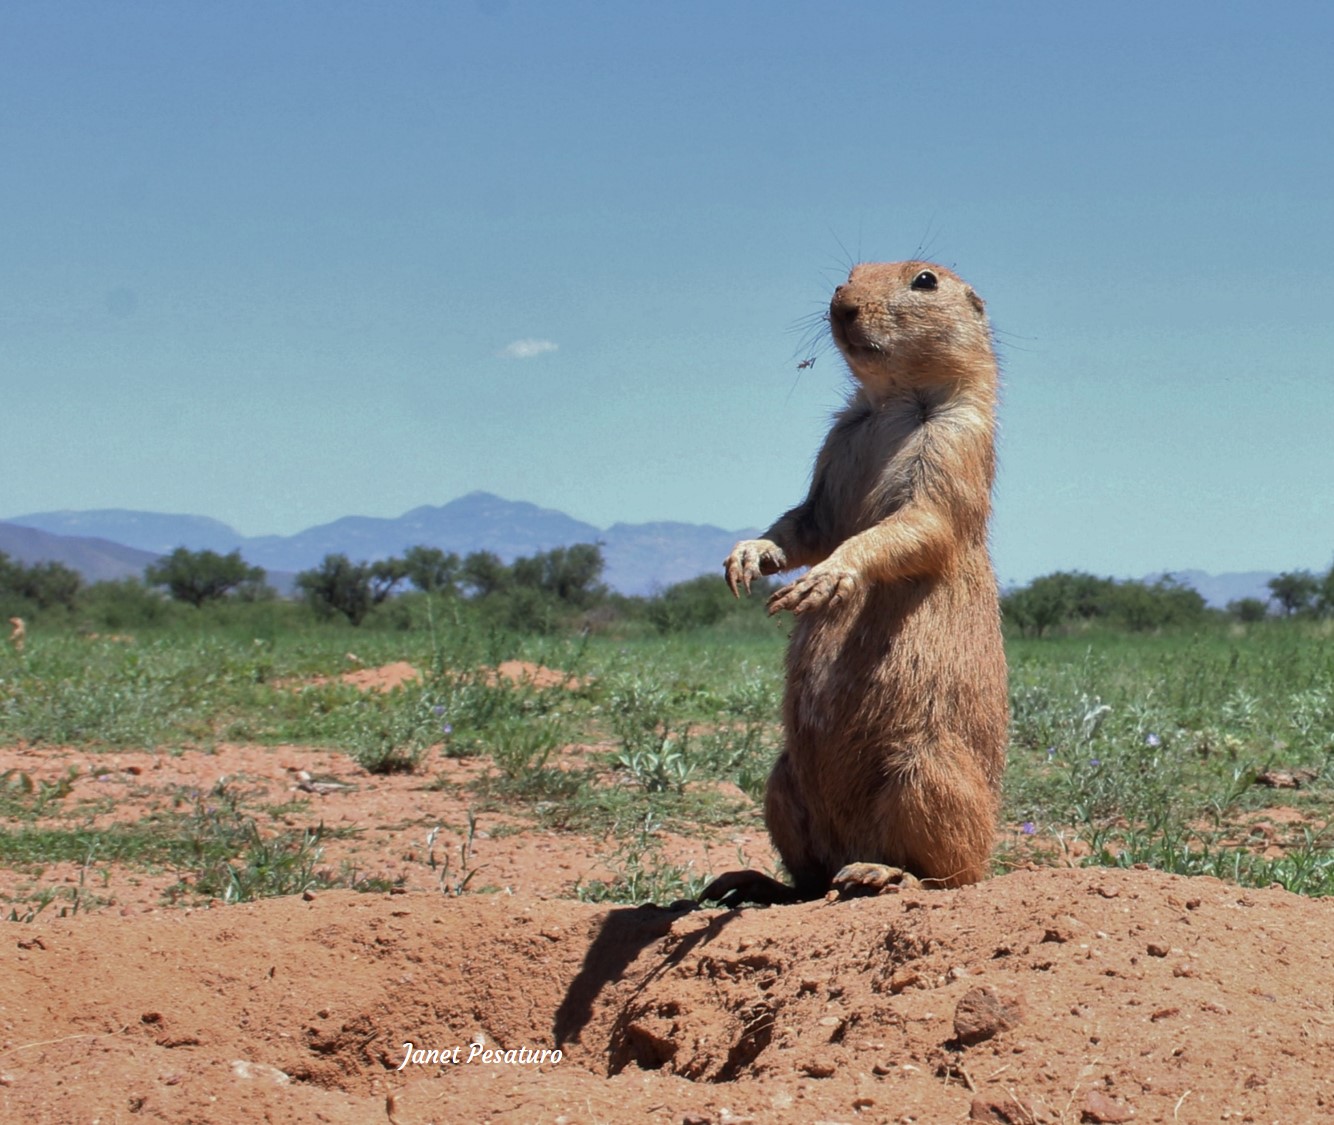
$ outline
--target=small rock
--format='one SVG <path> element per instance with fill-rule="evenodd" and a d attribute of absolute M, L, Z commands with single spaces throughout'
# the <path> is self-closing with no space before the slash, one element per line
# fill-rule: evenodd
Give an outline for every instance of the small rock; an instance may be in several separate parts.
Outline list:
<path fill-rule="evenodd" d="M 234 1060 L 231 1065 L 232 1072 L 239 1078 L 246 1079 L 262 1079 L 267 1080 L 277 1085 L 287 1085 L 290 1081 L 290 1076 L 274 1067 L 245 1060 Z"/>
<path fill-rule="evenodd" d="M 1146 952 L 1151 956 L 1161 958 L 1167 957 L 1170 952 L 1170 947 L 1162 943 L 1150 942 L 1146 948 Z"/>
<path fill-rule="evenodd" d="M 960 999 L 954 1015 L 954 1030 L 959 1042 L 965 1045 L 972 1045 L 989 1039 L 1001 1032 L 1015 1027 L 1023 1018 L 1023 1003 L 1018 997 L 1004 997 L 993 988 L 988 986 L 971 990 Z"/>
<path fill-rule="evenodd" d="M 1256 775 L 1256 783 L 1273 788 L 1297 789 L 1310 784 L 1318 775 L 1318 770 L 1304 768 L 1291 771 L 1273 770 L 1266 770 Z"/>
<path fill-rule="evenodd" d="M 1099 1090 L 1090 1090 L 1085 1099 L 1081 1116 L 1083 1122 L 1096 1123 L 1096 1125 L 1113 1125 L 1131 1120 L 1135 1114 L 1133 1109 L 1118 1102 Z"/>
<path fill-rule="evenodd" d="M 1032 1110 L 1011 1098 L 997 1098 L 980 1093 L 972 1100 L 968 1120 L 991 1123 L 995 1125 L 1017 1125 L 1035 1120 Z"/>
<path fill-rule="evenodd" d="M 920 983 L 921 977 L 918 972 L 907 969 L 898 969 L 892 975 L 889 982 L 890 993 L 897 994 Z"/>

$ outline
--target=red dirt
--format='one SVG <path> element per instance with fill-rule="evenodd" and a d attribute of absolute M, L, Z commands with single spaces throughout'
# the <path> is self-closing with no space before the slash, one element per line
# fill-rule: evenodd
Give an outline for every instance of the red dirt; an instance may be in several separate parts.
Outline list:
<path fill-rule="evenodd" d="M 503 662 L 498 665 L 496 671 L 501 678 L 517 684 L 527 684 L 539 690 L 561 687 L 575 691 L 582 686 L 582 681 L 562 671 L 527 662 L 513 660 Z"/>
<path fill-rule="evenodd" d="M 398 687 L 421 679 L 421 672 L 409 663 L 400 661 L 376 667 L 358 668 L 335 677 L 317 676 L 304 680 L 290 682 L 291 687 L 317 686 L 336 680 L 364 691 L 375 691 L 386 692 Z M 346 659 L 352 664 L 360 664 L 360 659 L 352 653 L 348 653 Z"/>
<path fill-rule="evenodd" d="M 404 893 L 327 892 L 236 906 L 167 907 L 159 899 L 177 874 L 148 875 L 94 862 L 79 914 L 61 918 L 55 903 L 29 924 L 0 925 L 0 1121 L 311 1122 L 618 1121 L 1169 1122 L 1303 1122 L 1333 1117 L 1334 944 L 1330 902 L 1147 871 L 1027 869 L 957 891 L 910 890 L 871 899 L 730 912 L 601 907 L 573 900 L 575 881 L 609 877 L 609 842 L 540 828 L 520 816 L 481 813 L 469 863 L 481 869 L 461 898 L 442 893 L 439 861 L 465 841 L 470 794 L 461 786 L 487 765 L 433 757 L 424 776 L 370 777 L 341 753 L 298 747 L 221 746 L 216 753 L 104 753 L 24 747 L 0 748 L 0 767 L 52 782 L 76 764 L 82 776 L 59 807 L 59 825 L 128 823 L 227 778 L 248 809 L 306 800 L 272 826 L 360 827 L 359 836 L 326 842 L 325 864 L 401 881 Z M 662 838 L 663 857 L 712 873 L 735 866 L 738 847 L 761 869 L 773 861 L 753 809 L 741 809 L 737 826 L 709 839 Z M 78 867 L 0 872 L 0 891 L 12 897 L 40 887 L 78 885 Z M 484 1050 L 562 1051 L 561 1061 L 467 1062 L 472 1042 Z M 404 1061 L 406 1042 L 454 1061 Z M 433 867 L 425 837 L 438 824 Z"/>
<path fill-rule="evenodd" d="M 316 676 L 302 681 L 293 681 L 291 686 L 298 687 L 324 684 L 333 679 L 354 686 L 363 691 L 376 691 L 385 692 L 421 679 L 421 672 L 409 663 L 400 661 L 376 667 L 358 668 L 335 677 Z M 575 690 L 581 686 L 581 681 L 559 670 L 524 661 L 512 660 L 500 663 L 490 675 L 493 680 L 498 679 L 517 684 L 525 684 L 539 690 L 563 687 Z M 347 656 L 348 662 L 359 663 L 359 658 L 350 652 Z"/>

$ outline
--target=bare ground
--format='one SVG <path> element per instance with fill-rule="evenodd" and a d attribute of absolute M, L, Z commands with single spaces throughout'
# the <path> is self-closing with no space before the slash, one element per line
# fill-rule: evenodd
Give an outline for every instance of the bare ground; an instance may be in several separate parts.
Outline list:
<path fill-rule="evenodd" d="M 178 877 L 99 864 L 95 886 L 77 866 L 0 871 L 0 890 L 13 898 L 41 885 L 82 886 L 81 911 L 0 926 L 0 1121 L 209 1122 L 734 1121 L 1301 1122 L 1334 1118 L 1334 1082 L 1327 1065 L 1334 1036 L 1334 949 L 1329 902 L 1143 870 L 1028 868 L 958 891 L 910 890 L 877 898 L 736 911 L 597 906 L 573 900 L 575 883 L 609 876 L 608 842 L 489 813 L 480 819 L 470 858 L 487 893 L 442 894 L 440 858 L 466 840 L 470 762 L 433 762 L 453 783 L 434 787 L 415 776 L 369 777 L 343 754 L 298 747 L 221 746 L 216 753 L 100 753 L 19 747 L 0 748 L 0 766 L 53 782 L 74 765 L 82 774 L 71 796 L 97 824 L 126 823 L 210 790 L 222 776 L 256 802 L 309 802 L 281 817 L 361 831 L 328 843 L 326 861 L 400 883 L 394 894 L 329 891 L 240 905 L 165 906 L 161 895 Z M 738 849 L 762 868 L 772 860 L 752 815 L 709 838 L 665 838 L 665 855 L 708 872 L 733 867 Z M 433 868 L 425 834 L 439 824 Z"/>

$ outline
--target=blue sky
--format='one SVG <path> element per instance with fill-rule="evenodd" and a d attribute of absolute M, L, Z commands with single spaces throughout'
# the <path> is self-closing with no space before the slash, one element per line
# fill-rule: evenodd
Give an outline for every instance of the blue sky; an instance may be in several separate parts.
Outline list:
<path fill-rule="evenodd" d="M 0 9 L 0 377 L 7 427 L 0 449 L 0 517 L 53 509 L 128 508 L 213 515 L 247 534 L 288 533 L 347 514 L 391 515 L 481 489 L 563 510 L 598 525 L 664 519 L 760 527 L 802 496 L 813 456 L 848 379 L 830 348 L 805 372 L 802 321 L 819 312 L 852 261 L 927 256 L 958 269 L 988 301 L 1006 378 L 993 542 L 999 576 L 1010 582 L 1069 567 L 1122 576 L 1193 566 L 1212 571 L 1327 567 L 1334 556 L 1334 9 L 1319 4 L 523 3 L 9 3 Z"/>

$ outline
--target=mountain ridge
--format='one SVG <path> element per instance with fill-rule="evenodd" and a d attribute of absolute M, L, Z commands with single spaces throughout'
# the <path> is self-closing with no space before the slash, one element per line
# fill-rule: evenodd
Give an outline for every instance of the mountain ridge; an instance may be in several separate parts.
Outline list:
<path fill-rule="evenodd" d="M 601 543 L 606 564 L 604 579 L 612 588 L 627 594 L 645 594 L 713 570 L 721 575 L 721 563 L 738 539 L 756 535 L 755 529 L 732 530 L 668 520 L 639 524 L 619 522 L 604 530 L 559 511 L 524 501 L 514 501 L 476 490 L 441 506 L 421 505 L 396 518 L 349 515 L 288 535 L 244 536 L 222 522 L 207 517 L 143 512 L 125 509 L 39 512 L 12 517 L 0 523 L 0 549 L 27 563 L 49 558 L 83 570 L 54 543 L 46 540 L 42 559 L 31 556 L 28 546 L 11 550 L 5 543 L 20 544 L 22 537 L 7 529 L 31 529 L 55 538 L 104 540 L 148 555 L 129 557 L 119 570 L 100 565 L 96 578 L 138 575 L 151 559 L 183 546 L 193 550 L 240 551 L 247 562 L 271 572 L 294 572 L 316 566 L 327 553 L 343 553 L 358 561 L 399 555 L 411 546 L 424 545 L 464 555 L 479 550 L 493 551 L 505 561 L 581 542 Z"/>
<path fill-rule="evenodd" d="M 678 521 L 617 522 L 604 529 L 532 502 L 508 500 L 486 491 L 473 491 L 439 506 L 421 505 L 397 517 L 347 516 L 288 535 L 245 536 L 211 517 L 144 512 L 126 509 L 73 510 L 33 513 L 0 521 L 0 549 L 25 564 L 49 560 L 66 563 L 90 581 L 141 575 L 144 565 L 182 545 L 192 550 L 240 551 L 246 561 L 276 575 L 312 568 L 328 553 L 343 553 L 358 561 L 395 556 L 412 546 L 425 545 L 464 555 L 476 550 L 491 550 L 505 561 L 581 542 L 599 542 L 606 562 L 605 581 L 620 593 L 644 595 L 702 574 L 721 573 L 721 563 L 738 539 L 756 537 L 756 528 L 735 530 Z M 1274 572 L 1254 571 L 1215 575 L 1195 569 L 1172 572 L 1219 608 L 1240 597 L 1269 598 L 1265 584 Z"/>

